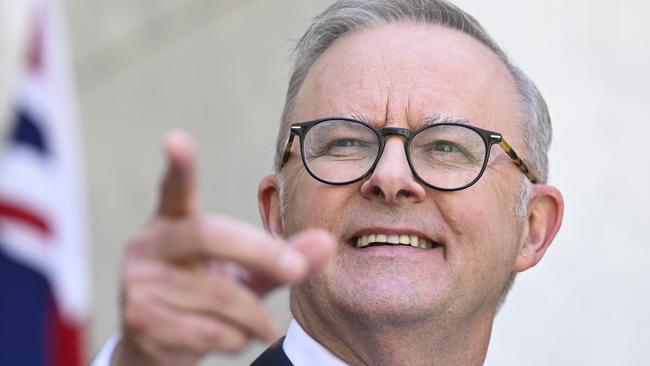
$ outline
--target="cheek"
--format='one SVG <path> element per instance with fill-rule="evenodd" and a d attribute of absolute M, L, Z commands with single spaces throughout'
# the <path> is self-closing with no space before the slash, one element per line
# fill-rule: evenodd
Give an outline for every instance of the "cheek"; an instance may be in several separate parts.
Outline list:
<path fill-rule="evenodd" d="M 335 235 L 339 232 L 340 224 L 340 218 L 345 205 L 353 191 L 353 186 L 334 186 L 321 183 L 312 178 L 303 168 L 287 180 L 286 210 L 284 220 L 286 235 L 292 235 L 300 231 L 310 228 L 321 228 L 329 231 Z"/>
<path fill-rule="evenodd" d="M 518 226 L 510 203 L 511 199 L 505 200 L 501 194 L 495 194 L 493 189 L 488 193 L 478 187 L 475 189 L 470 189 L 442 198 L 438 200 L 444 224 L 452 239 L 447 252 L 449 261 L 456 266 L 464 267 L 471 266 L 473 270 L 486 275 L 490 272 L 509 270 L 513 259 L 513 254 L 516 250 L 516 230 Z"/>

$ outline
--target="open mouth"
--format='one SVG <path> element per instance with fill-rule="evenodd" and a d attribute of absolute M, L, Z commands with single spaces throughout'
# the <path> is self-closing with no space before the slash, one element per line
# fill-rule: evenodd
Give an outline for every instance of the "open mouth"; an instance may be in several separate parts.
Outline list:
<path fill-rule="evenodd" d="M 430 249 L 438 246 L 439 244 L 428 239 L 416 235 L 396 234 L 381 234 L 373 233 L 371 234 L 365 234 L 360 236 L 353 240 L 354 246 L 357 248 L 362 248 L 380 245 L 404 245 L 424 249 Z"/>

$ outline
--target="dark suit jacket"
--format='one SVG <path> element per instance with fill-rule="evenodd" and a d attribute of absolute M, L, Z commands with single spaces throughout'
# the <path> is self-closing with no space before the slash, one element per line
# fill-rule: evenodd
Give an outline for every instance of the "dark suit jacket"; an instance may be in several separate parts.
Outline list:
<path fill-rule="evenodd" d="M 284 352 L 282 348 L 282 344 L 284 340 L 284 337 L 282 337 L 261 354 L 257 359 L 252 362 L 251 366 L 293 366 L 293 365 L 288 358 Z"/>

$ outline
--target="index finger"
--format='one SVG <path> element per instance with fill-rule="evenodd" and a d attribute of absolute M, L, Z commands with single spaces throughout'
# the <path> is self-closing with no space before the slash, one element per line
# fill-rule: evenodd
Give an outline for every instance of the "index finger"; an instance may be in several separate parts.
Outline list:
<path fill-rule="evenodd" d="M 315 250 L 325 246 L 324 253 L 334 252 L 335 240 L 331 235 L 321 230 L 308 230 L 293 238 L 288 242 L 279 238 L 275 238 L 264 232 L 243 222 L 223 216 L 214 215 L 173 222 L 158 220 L 153 222 L 157 245 L 154 250 L 159 257 L 174 261 L 189 261 L 217 259 L 235 263 L 254 273 L 265 276 L 271 282 L 279 283 L 300 281 L 315 267 L 321 265 L 320 260 L 313 260 L 312 255 L 291 245 L 295 241 L 306 241 Z"/>
<path fill-rule="evenodd" d="M 198 205 L 195 164 L 195 156 L 193 144 L 191 137 L 183 131 L 178 130 L 176 131 L 171 131 L 166 135 L 164 146 L 167 157 L 167 168 L 161 183 L 159 205 L 157 211 L 158 215 L 169 218 L 177 218 L 189 215 L 197 211 Z"/>

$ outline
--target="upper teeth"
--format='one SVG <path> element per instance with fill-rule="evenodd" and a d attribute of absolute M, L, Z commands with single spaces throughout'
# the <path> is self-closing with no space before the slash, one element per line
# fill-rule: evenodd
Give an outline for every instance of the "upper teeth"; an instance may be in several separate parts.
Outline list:
<path fill-rule="evenodd" d="M 407 235 L 403 234 L 399 235 L 391 234 L 393 235 L 383 234 L 366 234 L 358 237 L 356 244 L 358 248 L 366 247 L 373 243 L 401 244 L 408 245 L 419 248 L 432 248 L 434 244 L 430 240 L 413 235 Z"/>

